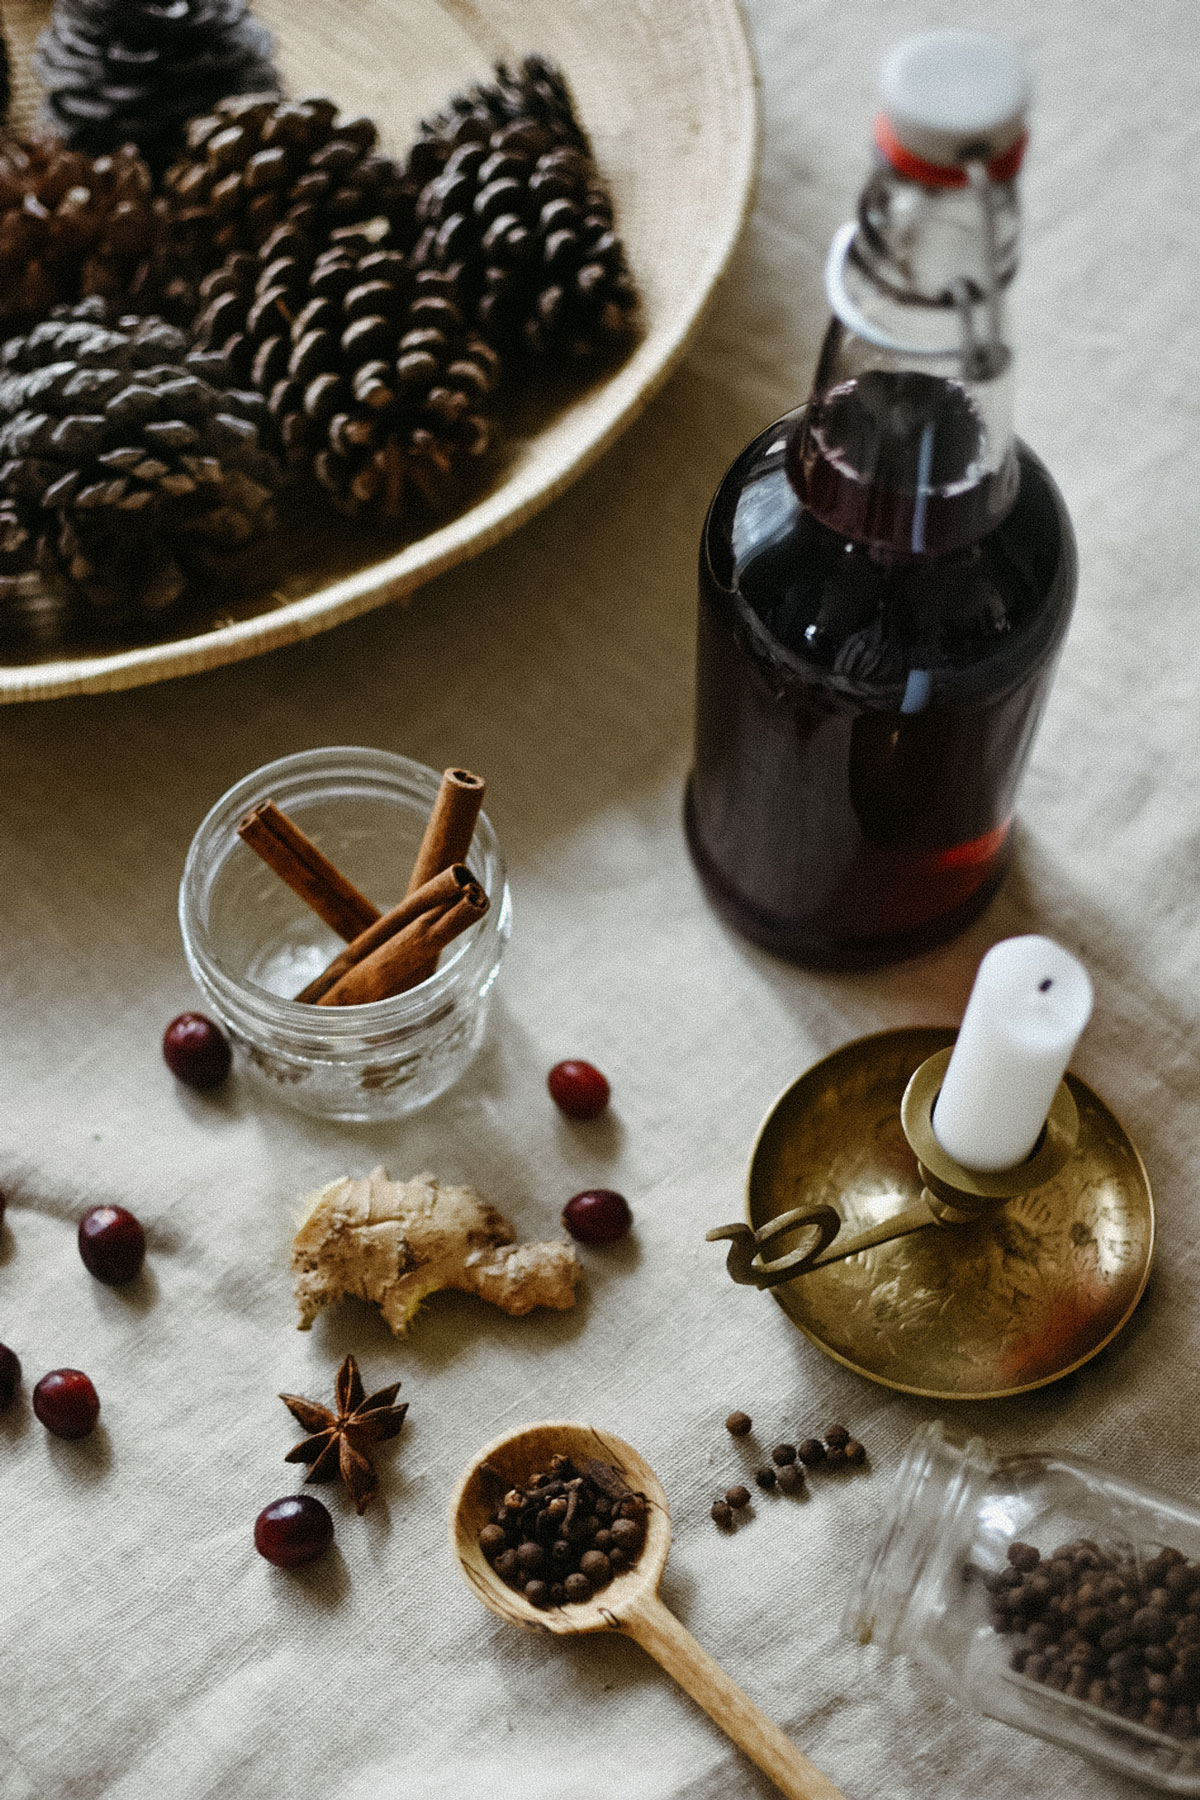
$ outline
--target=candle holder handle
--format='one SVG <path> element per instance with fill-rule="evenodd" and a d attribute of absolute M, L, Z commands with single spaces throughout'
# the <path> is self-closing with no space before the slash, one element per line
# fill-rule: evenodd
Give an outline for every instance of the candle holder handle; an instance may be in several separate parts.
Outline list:
<path fill-rule="evenodd" d="M 705 1241 L 730 1241 L 725 1268 L 734 1282 L 766 1290 L 930 1226 L 951 1226 L 974 1222 L 1052 1180 L 1069 1161 L 1079 1139 L 1079 1110 L 1064 1080 L 1056 1090 L 1043 1131 L 1029 1156 L 1014 1167 L 999 1171 L 973 1171 L 945 1152 L 933 1129 L 933 1113 L 952 1051 L 945 1049 L 926 1058 L 911 1076 L 901 1102 L 900 1119 L 907 1140 L 917 1158 L 922 1190 L 919 1202 L 850 1237 L 841 1237 L 844 1219 L 834 1206 L 826 1204 L 783 1212 L 756 1230 L 741 1222 L 708 1230 Z M 770 1261 L 762 1254 L 778 1240 L 804 1230 L 814 1231 L 815 1238 Z"/>

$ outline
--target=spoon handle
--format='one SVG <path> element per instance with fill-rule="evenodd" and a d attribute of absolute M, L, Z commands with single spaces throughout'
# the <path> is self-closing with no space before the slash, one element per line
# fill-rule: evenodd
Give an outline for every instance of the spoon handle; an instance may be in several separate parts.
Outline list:
<path fill-rule="evenodd" d="M 636 1640 L 708 1714 L 790 1800 L 846 1800 L 839 1789 L 803 1755 L 777 1725 L 760 1710 L 686 1630 L 656 1594 L 642 1598 L 620 1621 L 621 1629 Z"/>

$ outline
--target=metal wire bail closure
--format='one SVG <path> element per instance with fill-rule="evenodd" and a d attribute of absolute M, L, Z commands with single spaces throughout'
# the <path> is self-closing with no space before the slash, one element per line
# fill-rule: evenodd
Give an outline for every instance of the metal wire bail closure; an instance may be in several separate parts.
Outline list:
<path fill-rule="evenodd" d="M 996 246 L 994 185 L 985 162 L 975 160 L 964 165 L 963 176 L 980 203 L 983 221 L 983 237 L 988 275 L 986 291 L 981 293 L 965 279 L 956 280 L 935 303 L 955 309 L 960 329 L 956 343 L 931 348 L 907 342 L 876 325 L 852 299 L 846 280 L 846 269 L 859 229 L 857 220 L 845 222 L 833 235 L 825 266 L 825 291 L 831 311 L 850 332 L 876 347 L 897 355 L 930 360 L 958 360 L 964 380 L 979 381 L 996 377 L 1008 367 L 1012 356 L 1002 337 L 1000 315 L 1001 283 Z M 984 331 L 977 329 L 976 310 L 983 309 Z"/>

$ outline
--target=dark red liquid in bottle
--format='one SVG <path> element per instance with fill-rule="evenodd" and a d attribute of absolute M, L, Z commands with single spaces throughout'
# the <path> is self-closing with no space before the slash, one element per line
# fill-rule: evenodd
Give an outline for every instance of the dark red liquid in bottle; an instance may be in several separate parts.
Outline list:
<path fill-rule="evenodd" d="M 1021 442 L 999 473 L 982 467 L 982 430 L 969 395 L 958 384 L 918 373 L 872 372 L 770 427 L 738 458 L 713 498 L 701 545 L 696 754 L 685 809 L 689 844 L 711 900 L 747 937 L 800 962 L 846 968 L 889 961 L 949 937 L 987 904 L 1006 867 L 1014 797 L 1070 616 L 1077 574 L 1073 532 L 1059 491 L 1043 465 Z"/>

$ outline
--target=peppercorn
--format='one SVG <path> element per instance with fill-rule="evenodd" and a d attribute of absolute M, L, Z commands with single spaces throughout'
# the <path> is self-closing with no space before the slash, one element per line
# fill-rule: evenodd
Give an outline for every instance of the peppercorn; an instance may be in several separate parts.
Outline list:
<path fill-rule="evenodd" d="M 737 1485 L 726 1491 L 725 1500 L 728 1505 L 735 1510 L 741 1510 L 749 1505 L 751 1497 L 749 1491 L 745 1486 Z"/>
<path fill-rule="evenodd" d="M 764 1464 L 755 1471 L 754 1478 L 758 1487 L 768 1490 L 776 1485 L 777 1474 L 775 1467 L 770 1464 Z"/>
<path fill-rule="evenodd" d="M 740 1437 L 749 1433 L 752 1427 L 752 1421 L 749 1415 L 741 1411 L 734 1411 L 728 1415 L 725 1421 L 725 1427 L 731 1435 Z"/>
<path fill-rule="evenodd" d="M 611 1579 L 612 1567 L 609 1556 L 600 1550 L 589 1550 L 584 1553 L 580 1560 L 580 1572 L 597 1588 Z"/>
<path fill-rule="evenodd" d="M 568 1457 L 554 1456 L 548 1473 L 535 1471 L 525 1489 L 515 1486 L 505 1490 L 503 1481 L 493 1473 L 491 1490 L 504 1496 L 493 1517 L 479 1532 L 479 1543 L 502 1579 L 525 1593 L 534 1605 L 563 1604 L 586 1597 L 636 1560 L 644 1541 L 647 1513 L 645 1498 L 629 1490 L 618 1470 L 596 1460 L 583 1463 L 581 1472 Z"/>
<path fill-rule="evenodd" d="M 771 1451 L 772 1460 L 776 1465 L 783 1466 L 793 1463 L 796 1459 L 797 1451 L 795 1445 L 788 1443 L 779 1443 Z"/>
<path fill-rule="evenodd" d="M 1200 1582 L 1200 1567 L 1167 1546 L 1140 1563 L 1137 1551 L 1106 1550 L 1083 1538 L 1041 1557 L 1034 1546 L 1016 1542 L 1007 1550 L 1007 1566 L 983 1577 L 994 1608 L 990 1621 L 997 1632 L 1013 1638 L 1009 1664 L 1024 1677 L 1117 1716 L 1182 1740 L 1196 1737 L 1200 1689 L 1200 1618 L 1191 1606 Z"/>
<path fill-rule="evenodd" d="M 545 1557 L 542 1546 L 528 1539 L 517 1547 L 517 1564 L 522 1573 L 527 1576 L 536 1576 L 541 1574 L 544 1567 Z"/>
<path fill-rule="evenodd" d="M 733 1510 L 724 1499 L 717 1499 L 711 1506 L 710 1515 L 720 1528 L 731 1529 L 733 1522 Z"/>

